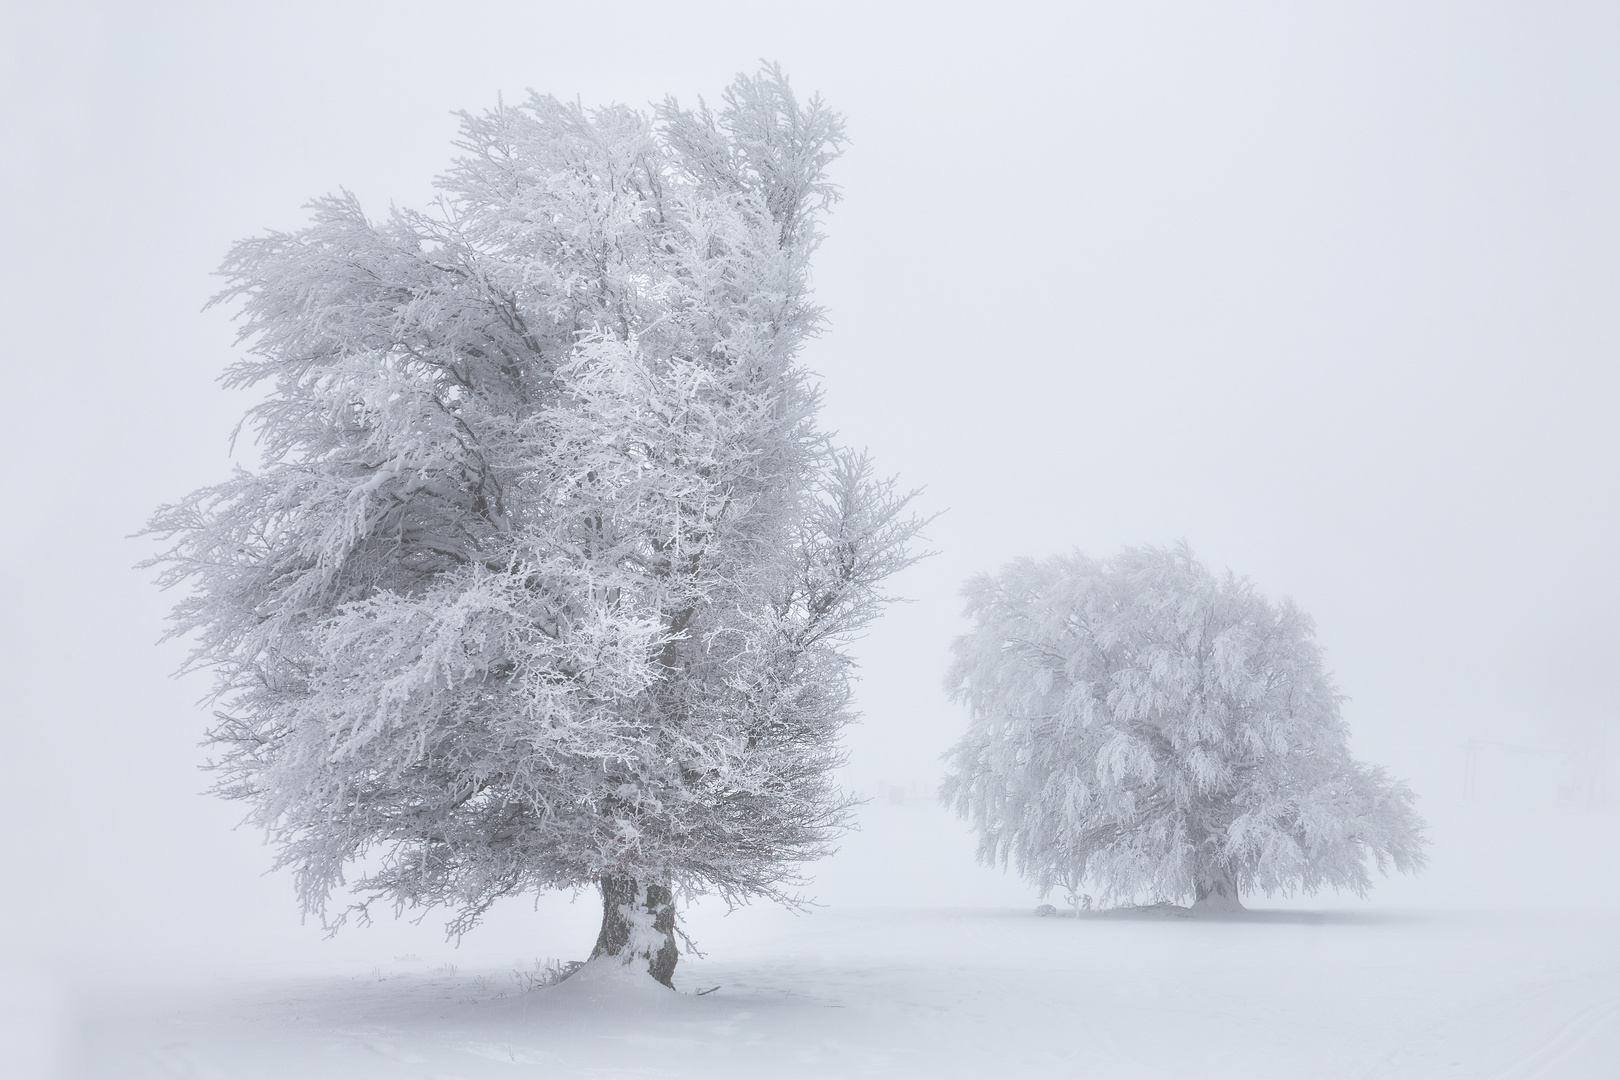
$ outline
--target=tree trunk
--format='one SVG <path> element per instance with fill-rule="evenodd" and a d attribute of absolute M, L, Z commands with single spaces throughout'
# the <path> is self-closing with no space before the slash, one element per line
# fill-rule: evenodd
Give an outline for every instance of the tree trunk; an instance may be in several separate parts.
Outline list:
<path fill-rule="evenodd" d="M 1244 910 L 1239 898 L 1239 892 L 1235 880 L 1229 871 L 1223 868 L 1210 868 L 1200 875 L 1196 885 L 1195 900 L 1191 910 L 1194 914 L 1230 912 Z"/>
<path fill-rule="evenodd" d="M 645 963 L 648 973 L 657 981 L 673 989 L 672 978 L 678 959 L 678 949 L 674 939 L 675 913 L 671 891 L 667 886 L 640 884 L 627 876 L 607 875 L 601 879 L 604 912 L 602 926 L 590 959 L 606 956 L 617 958 L 626 965 Z"/>

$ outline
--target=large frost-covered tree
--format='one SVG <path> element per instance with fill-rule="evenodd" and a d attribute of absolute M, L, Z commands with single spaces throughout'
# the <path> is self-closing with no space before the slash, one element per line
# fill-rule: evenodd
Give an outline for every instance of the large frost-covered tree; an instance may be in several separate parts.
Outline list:
<path fill-rule="evenodd" d="M 542 96 L 463 118 L 458 156 L 433 212 L 398 211 L 373 222 L 348 193 L 316 201 L 308 227 L 240 242 L 227 259 L 225 300 L 240 303 L 246 356 L 227 371 L 227 385 L 268 387 L 249 419 L 260 437 L 263 464 L 156 513 L 164 582 L 189 585 L 170 630 L 196 642 L 189 666 L 214 670 L 218 791 L 249 804 L 248 820 L 266 830 L 308 910 L 335 924 L 379 901 L 399 911 L 446 906 L 460 934 L 498 898 L 535 889 L 601 887 L 605 916 L 594 954 L 620 957 L 668 984 L 677 959 L 674 896 L 702 892 L 792 900 L 796 865 L 825 853 L 850 804 L 830 778 L 851 712 L 849 638 L 886 602 L 879 582 L 904 564 L 918 523 L 861 456 L 833 448 L 816 423 L 818 393 L 796 356 L 822 320 L 806 284 L 820 213 L 837 197 L 824 172 L 842 143 L 841 120 L 770 67 L 727 88 L 722 108 L 586 109 Z M 345 885 L 355 904 L 327 909 Z"/>
<path fill-rule="evenodd" d="M 981 861 L 1015 867 L 1041 889 L 1093 887 L 1113 901 L 1144 894 L 1194 901 L 1194 910 L 1239 907 L 1241 892 L 1368 888 L 1368 858 L 1381 870 L 1417 871 L 1425 864 L 1423 830 L 1407 786 L 1351 758 L 1336 690 L 1325 671 L 1311 620 L 1290 603 L 1272 604 L 1245 579 L 1208 572 L 1185 547 L 1129 550 L 1105 562 L 1078 555 L 1012 563 L 996 575 L 979 575 L 964 588 L 972 630 L 957 640 L 947 688 L 970 712 L 970 730 L 951 752 L 944 796 L 978 830 Z"/>

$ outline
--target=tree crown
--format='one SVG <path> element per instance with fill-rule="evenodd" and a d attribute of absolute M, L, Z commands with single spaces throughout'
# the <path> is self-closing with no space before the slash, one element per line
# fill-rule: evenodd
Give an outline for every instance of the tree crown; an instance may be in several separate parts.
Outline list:
<path fill-rule="evenodd" d="M 245 355 L 226 372 L 228 385 L 270 384 L 270 394 L 248 417 L 261 439 L 263 464 L 156 513 L 164 584 L 188 584 L 170 634 L 194 636 L 190 666 L 214 670 L 218 791 L 247 801 L 315 912 L 358 866 L 357 893 L 398 907 L 449 904 L 464 930 L 499 896 L 532 888 L 577 887 L 610 876 L 726 895 L 787 898 L 794 864 L 824 852 L 849 803 L 831 782 L 840 727 L 851 719 L 847 641 L 887 600 L 878 583 L 905 564 L 918 523 L 863 456 L 835 448 L 815 424 L 819 395 L 796 356 L 823 318 L 809 297 L 808 268 L 823 211 L 837 196 L 825 173 L 843 143 L 842 121 L 815 99 L 803 104 L 777 68 L 732 83 L 718 112 L 666 102 L 650 114 L 618 106 L 590 110 L 543 96 L 463 117 L 458 158 L 431 213 L 398 209 L 374 223 L 347 192 L 316 201 L 306 228 L 240 241 L 226 259 L 224 301 L 240 304 Z"/>
<path fill-rule="evenodd" d="M 973 628 L 956 642 L 947 688 L 970 713 L 969 731 L 952 751 L 944 795 L 979 831 L 981 860 L 1014 864 L 1044 891 L 1091 882 L 1110 898 L 1195 896 L 1224 882 L 1266 892 L 1344 888 L 1362 893 L 1370 883 L 1365 861 L 1409 872 L 1423 866 L 1421 830 L 1407 787 L 1350 758 L 1338 692 L 1325 672 L 1311 620 L 1290 603 L 1272 604 L 1243 578 L 1212 574 L 1182 547 L 1130 549 L 1108 561 L 1072 556 L 1013 562 L 998 574 L 975 577 L 964 590 Z"/>

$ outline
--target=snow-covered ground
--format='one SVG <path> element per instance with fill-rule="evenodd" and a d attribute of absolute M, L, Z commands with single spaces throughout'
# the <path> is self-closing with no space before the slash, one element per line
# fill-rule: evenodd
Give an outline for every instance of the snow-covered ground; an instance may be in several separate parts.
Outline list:
<path fill-rule="evenodd" d="M 401 960 L 364 974 L 232 982 L 91 1001 L 77 1023 L 78 1075 L 115 1080 L 139 1077 L 838 1077 L 842 1076 L 1309 1077 L 1610 1077 L 1620 1072 L 1620 943 L 1610 921 L 1394 912 L 1268 912 L 1238 921 L 1205 923 L 1173 917 L 1039 918 L 1027 910 L 940 909 L 822 912 L 806 919 L 765 918 L 736 935 L 712 934 L 710 958 L 682 964 L 678 993 L 594 964 L 559 987 L 523 992 L 509 970 L 453 971 Z"/>
<path fill-rule="evenodd" d="M 960 828 L 933 805 L 867 807 L 862 830 L 822 870 L 816 891 L 828 905 L 806 914 L 697 905 L 686 922 L 707 957 L 682 959 L 675 993 L 595 966 L 555 988 L 525 991 L 516 973 L 544 957 L 580 957 L 595 934 L 593 898 L 555 897 L 502 911 L 456 950 L 435 944 L 412 954 L 393 952 L 408 936 L 396 926 L 349 932 L 327 944 L 332 959 L 220 965 L 214 971 L 130 970 L 52 979 L 17 974 L 0 1004 L 14 1046 L 34 1048 L 7 1076 L 54 1075 L 114 1080 L 141 1078 L 816 1077 L 873 1076 L 1279 1078 L 1610 1077 L 1620 1075 L 1620 925 L 1604 911 L 1467 910 L 1412 903 L 1447 886 L 1443 858 L 1430 882 L 1390 883 L 1391 902 L 1295 901 L 1227 921 L 1198 921 L 1163 912 L 1036 916 L 1035 899 L 1015 879 L 972 867 Z"/>

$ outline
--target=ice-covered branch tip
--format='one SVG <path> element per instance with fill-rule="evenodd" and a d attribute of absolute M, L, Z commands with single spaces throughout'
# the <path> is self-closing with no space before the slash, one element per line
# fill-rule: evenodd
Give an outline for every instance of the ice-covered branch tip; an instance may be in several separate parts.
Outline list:
<path fill-rule="evenodd" d="M 812 250 L 817 237 L 812 232 L 814 216 L 839 200 L 839 188 L 827 178 L 827 169 L 841 154 L 846 137 L 843 119 L 815 96 L 801 106 L 778 64 L 766 64 L 756 76 L 739 75 L 721 96 L 724 107 L 718 117 L 701 100 L 695 110 L 682 109 L 674 97 L 668 97 L 657 110 L 664 139 L 698 171 L 718 184 L 759 191 L 780 226 L 780 240 L 785 247 L 797 244 Z"/>

